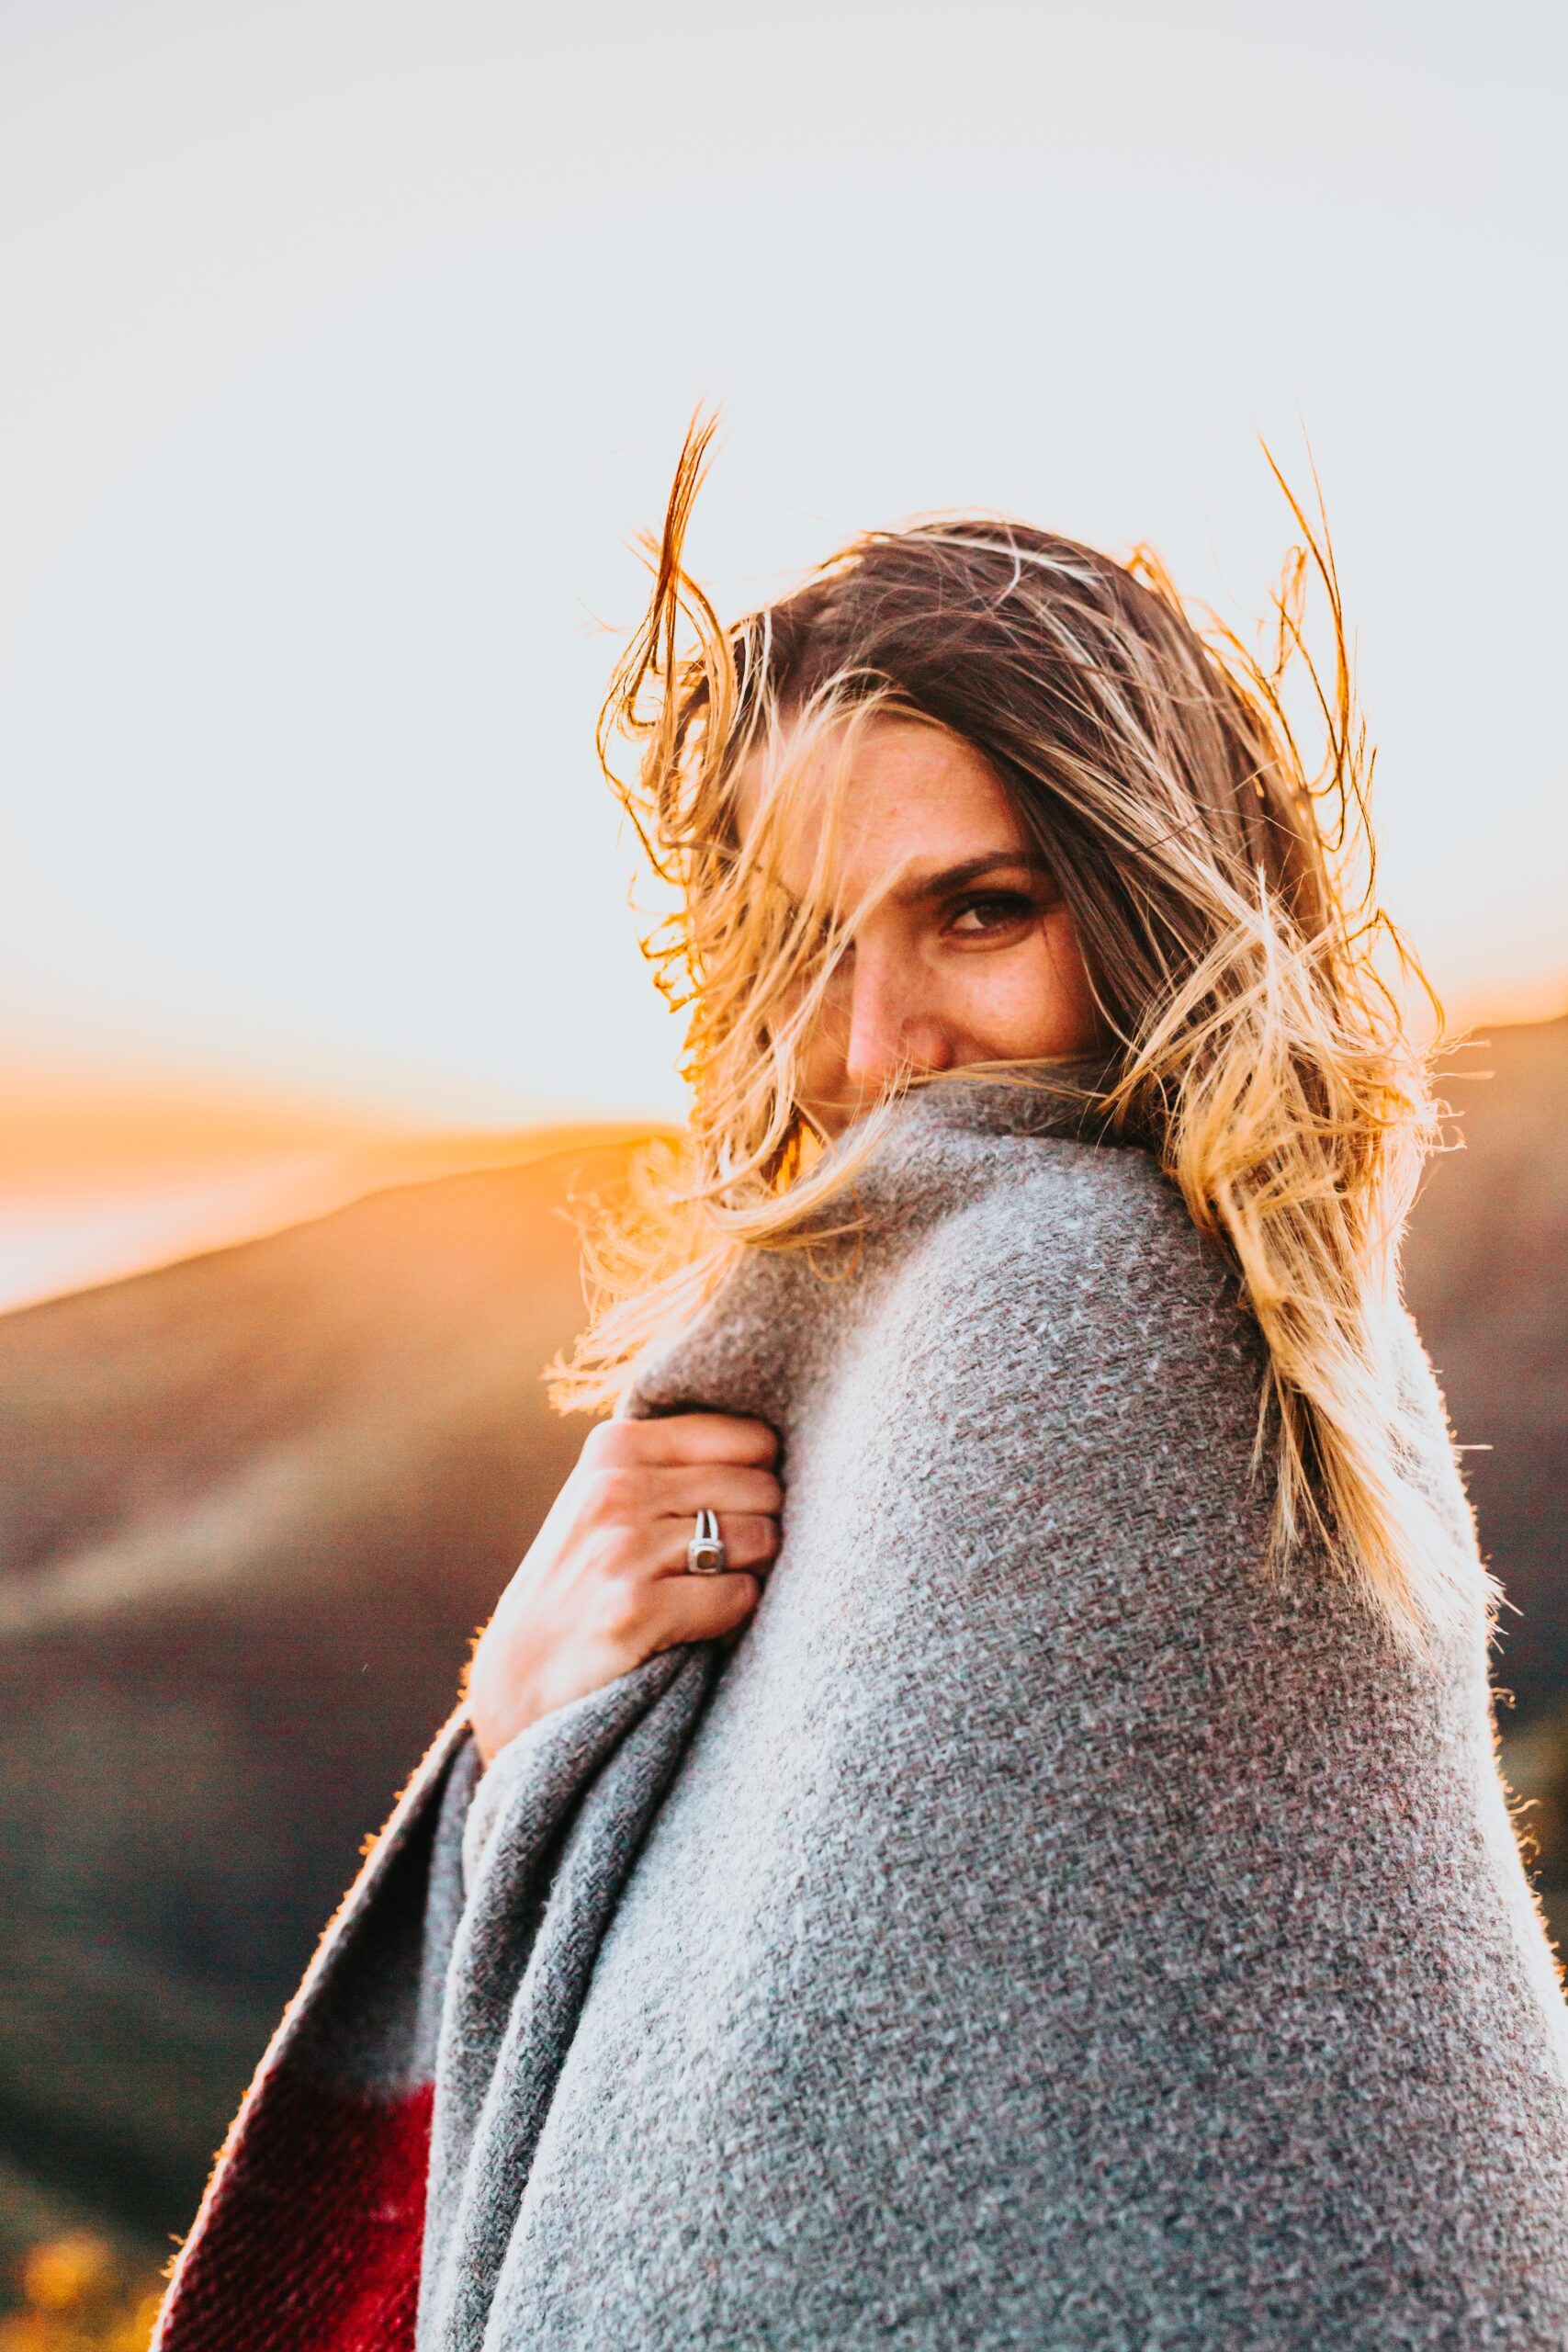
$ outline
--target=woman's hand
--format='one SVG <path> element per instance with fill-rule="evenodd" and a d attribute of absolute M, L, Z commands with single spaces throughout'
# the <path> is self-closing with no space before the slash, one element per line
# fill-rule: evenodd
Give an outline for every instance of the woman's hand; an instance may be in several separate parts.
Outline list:
<path fill-rule="evenodd" d="M 761 1597 L 760 1574 L 777 1554 L 783 1490 L 773 1470 L 779 1442 L 765 1422 L 694 1411 L 660 1419 L 608 1421 L 591 1431 L 578 1462 L 477 1645 L 467 1679 L 467 1706 L 480 1758 L 487 1766 L 501 1747 L 544 1714 L 617 1678 L 664 1647 L 728 1634 L 742 1625 Z M 716 1512 L 730 1567 L 720 1575 L 686 1574 L 686 1548 L 702 1509 Z"/>

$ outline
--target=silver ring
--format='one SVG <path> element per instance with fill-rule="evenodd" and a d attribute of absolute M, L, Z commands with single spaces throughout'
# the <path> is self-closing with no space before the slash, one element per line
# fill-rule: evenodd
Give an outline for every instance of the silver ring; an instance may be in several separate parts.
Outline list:
<path fill-rule="evenodd" d="M 687 1572 L 693 1575 L 703 1576 L 725 1573 L 728 1564 L 727 1550 L 720 1533 L 716 1515 L 709 1510 L 700 1510 L 696 1514 L 694 1533 L 687 1547 Z"/>

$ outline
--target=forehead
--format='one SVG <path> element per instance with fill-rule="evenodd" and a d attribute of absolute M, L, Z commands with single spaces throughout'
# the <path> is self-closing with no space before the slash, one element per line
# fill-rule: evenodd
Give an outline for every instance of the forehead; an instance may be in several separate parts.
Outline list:
<path fill-rule="evenodd" d="M 785 886 L 797 888 L 811 863 L 829 800 L 836 819 L 836 865 L 840 887 L 855 897 L 897 872 L 912 878 L 987 855 L 1024 854 L 1031 846 L 1013 803 L 994 769 L 976 747 L 940 727 L 890 714 L 874 718 L 818 746 L 791 780 L 774 854 Z M 758 822 L 765 797 L 761 774 L 754 768 L 740 777 L 737 794 L 737 819 L 743 843 Z"/>

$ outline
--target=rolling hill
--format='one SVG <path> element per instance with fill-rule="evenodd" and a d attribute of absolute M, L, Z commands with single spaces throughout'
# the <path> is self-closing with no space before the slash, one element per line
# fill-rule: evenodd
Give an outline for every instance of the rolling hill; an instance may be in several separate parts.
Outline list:
<path fill-rule="evenodd" d="M 1540 1716 L 1568 1695 L 1568 1551 L 1562 1503 L 1568 1477 L 1568 1017 L 1552 1022 L 1493 1028 L 1479 1046 L 1455 1057 L 1446 1094 L 1457 1110 L 1463 1146 L 1432 1162 L 1411 1225 L 1405 1259 L 1406 1293 L 1442 1381 L 1456 1437 L 1469 1450 L 1462 1458 L 1484 1550 L 1502 1580 L 1509 1605 L 1502 1616 L 1499 1682 L 1515 1695 L 1519 1723 Z"/>
<path fill-rule="evenodd" d="M 583 1431 L 548 1412 L 539 1372 L 582 1319 L 570 1192 L 615 1179 L 620 1158 L 611 1145 L 525 1166 L 395 1189 L 283 1234 L 0 1318 L 0 1704 L 6 1730 L 0 1759 L 0 2158 L 158 2234 L 182 2225 L 239 2088 L 369 1832 L 452 1702 L 465 1651 L 573 1459 Z"/>

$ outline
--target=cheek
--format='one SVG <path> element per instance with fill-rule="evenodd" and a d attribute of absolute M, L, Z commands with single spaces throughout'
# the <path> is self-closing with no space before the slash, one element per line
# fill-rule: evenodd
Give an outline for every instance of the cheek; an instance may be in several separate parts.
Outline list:
<path fill-rule="evenodd" d="M 1078 1030 L 1087 1032 L 1084 1042 L 1092 1042 L 1099 1034 L 1102 1018 L 1096 1003 L 1072 917 L 1065 910 L 1048 919 L 1045 933 L 1062 1017 L 1072 1022 Z"/>
<path fill-rule="evenodd" d="M 976 1056 L 987 1058 L 1034 1058 L 1084 1049 L 1095 1041 L 1099 1021 L 1070 917 L 1064 913 L 1048 916 L 1034 933 L 1011 953 L 974 956 L 963 979 L 964 1023 Z"/>

